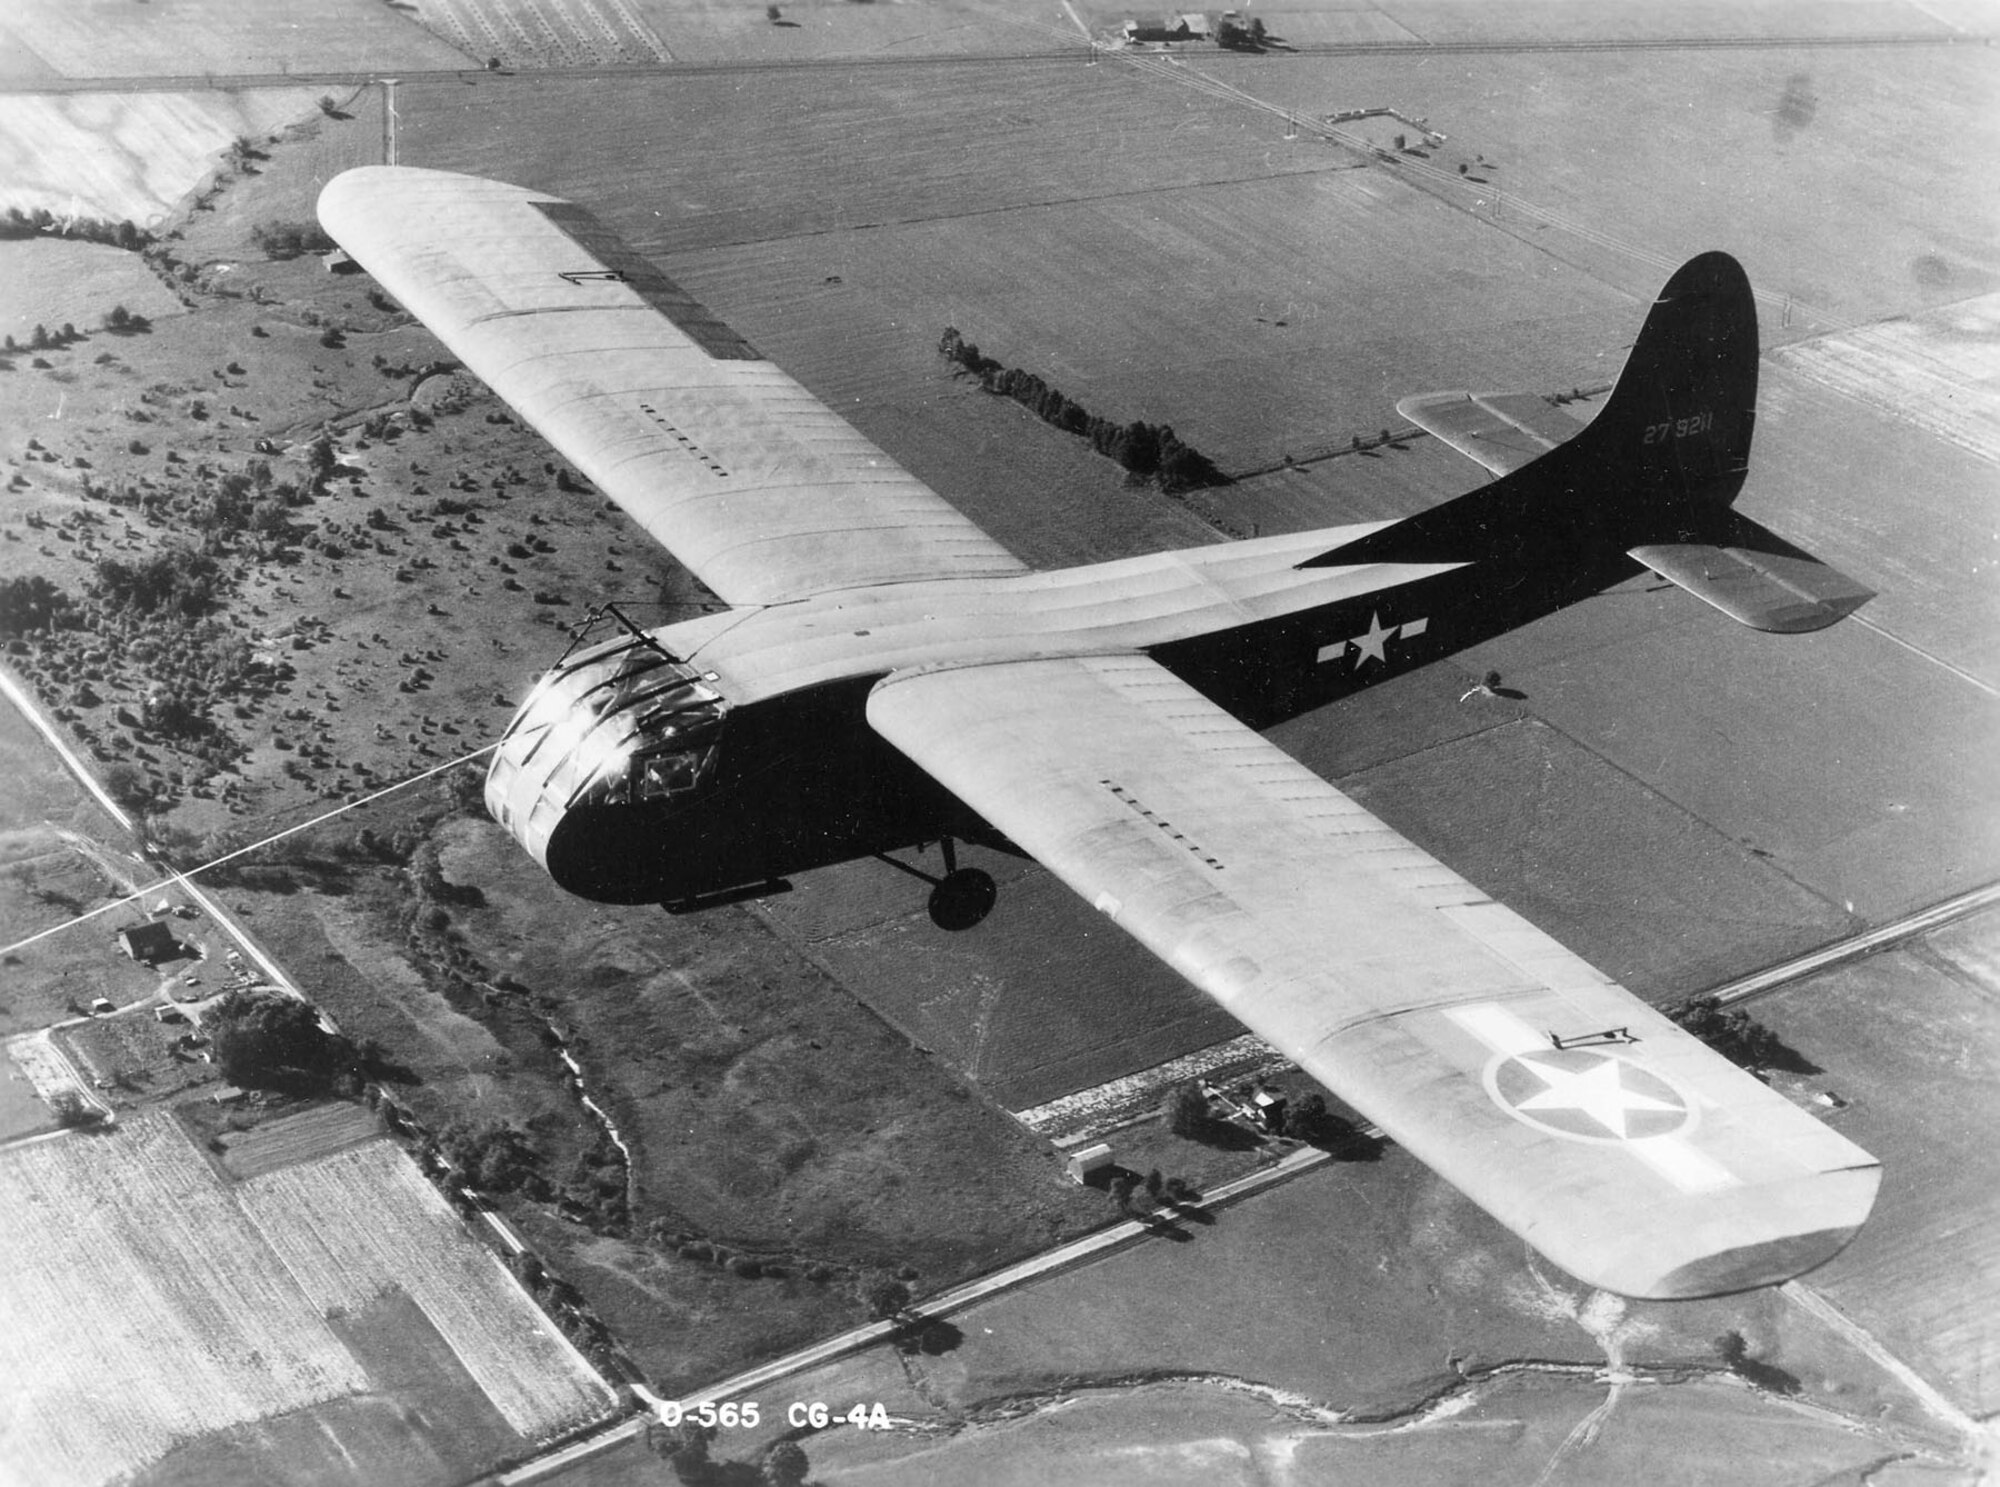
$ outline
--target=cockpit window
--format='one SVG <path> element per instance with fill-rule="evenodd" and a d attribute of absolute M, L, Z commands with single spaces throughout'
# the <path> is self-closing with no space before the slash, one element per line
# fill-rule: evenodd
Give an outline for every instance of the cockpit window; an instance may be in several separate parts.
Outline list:
<path fill-rule="evenodd" d="M 567 809 L 588 797 L 605 805 L 664 799 L 697 786 L 713 762 L 728 704 L 693 667 L 670 654 L 649 636 L 637 635 L 566 659 L 544 677 L 508 732 L 515 746 L 498 752 L 489 786 L 501 784 L 499 771 L 527 768 L 547 781 L 539 794 L 550 805 Z"/>

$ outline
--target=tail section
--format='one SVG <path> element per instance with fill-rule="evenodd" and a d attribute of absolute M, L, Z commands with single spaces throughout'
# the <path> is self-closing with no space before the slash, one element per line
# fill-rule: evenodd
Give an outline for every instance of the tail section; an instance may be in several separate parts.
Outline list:
<path fill-rule="evenodd" d="M 1308 560 L 1302 568 L 1382 562 L 1503 562 L 1524 570 L 1596 575 L 1624 559 L 1637 560 L 1749 627 L 1791 632 L 1823 628 L 1862 605 L 1873 593 L 1731 510 L 1747 476 L 1755 415 L 1759 351 L 1754 296 L 1742 267 L 1726 253 L 1708 252 L 1688 261 L 1669 279 L 1650 311 L 1609 400 L 1589 426 L 1486 487 Z M 1523 421 L 1487 398 L 1466 400 L 1519 429 Z"/>
<path fill-rule="evenodd" d="M 1689 261 L 1670 278 L 1652 308 L 1610 398 L 1596 420 L 1568 447 L 1611 499 L 1643 502 L 1648 506 L 1726 507 L 1735 499 L 1747 474 L 1758 381 L 1758 330 L 1752 289 L 1741 266 L 1726 253 L 1708 252 Z"/>

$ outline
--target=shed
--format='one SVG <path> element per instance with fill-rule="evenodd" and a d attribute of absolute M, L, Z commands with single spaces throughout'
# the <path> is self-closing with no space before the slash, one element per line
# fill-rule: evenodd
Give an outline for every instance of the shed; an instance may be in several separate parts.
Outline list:
<path fill-rule="evenodd" d="M 150 920 L 117 931 L 121 947 L 133 961 L 151 966 L 162 960 L 174 958 L 179 952 L 180 947 L 169 926 L 162 922 Z"/>
<path fill-rule="evenodd" d="M 1068 1174 L 1072 1180 L 1080 1184 L 1089 1184 L 1097 1176 L 1113 1165 L 1113 1151 L 1108 1144 L 1098 1143 L 1072 1151 L 1067 1164 Z"/>

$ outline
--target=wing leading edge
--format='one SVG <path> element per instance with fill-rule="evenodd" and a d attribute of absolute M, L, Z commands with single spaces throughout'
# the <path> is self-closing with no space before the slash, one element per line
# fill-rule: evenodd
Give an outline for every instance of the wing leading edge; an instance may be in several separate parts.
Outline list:
<path fill-rule="evenodd" d="M 730 605 L 770 604 L 863 585 L 1024 572 L 1023 564 L 789 377 L 658 269 L 576 205 L 518 187 L 446 172 L 387 166 L 350 170 L 328 184 L 318 202 L 321 221 L 339 243 L 530 424 Z"/>
<path fill-rule="evenodd" d="M 1834 1254 L 1868 1215 L 1881 1174 L 1874 1158 L 1711 1051 L 1143 656 L 1043 660 L 891 675 L 870 696 L 871 725 L 1102 911 L 1542 1253 L 1587 1283 L 1634 1297 L 1682 1299 L 1786 1280 Z"/>

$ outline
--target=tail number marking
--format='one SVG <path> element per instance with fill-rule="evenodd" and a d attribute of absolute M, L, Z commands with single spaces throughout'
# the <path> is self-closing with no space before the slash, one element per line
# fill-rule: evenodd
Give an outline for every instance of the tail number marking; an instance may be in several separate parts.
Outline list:
<path fill-rule="evenodd" d="M 1649 425 L 1645 429 L 1643 444 L 1650 445 L 1706 432 L 1713 428 L 1713 411 L 1705 409 L 1688 417 Z"/>

